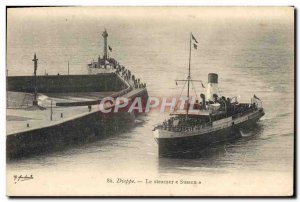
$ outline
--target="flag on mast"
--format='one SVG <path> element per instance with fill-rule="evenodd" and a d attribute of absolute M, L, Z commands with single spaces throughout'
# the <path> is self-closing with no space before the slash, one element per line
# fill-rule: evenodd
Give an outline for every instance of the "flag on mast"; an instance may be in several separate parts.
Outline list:
<path fill-rule="evenodd" d="M 111 53 L 112 51 L 112 49 L 109 45 L 108 47 L 110 51 Z"/>
<path fill-rule="evenodd" d="M 194 36 L 192 35 L 194 34 L 191 35 L 193 40 L 197 43 L 198 43 L 198 42 Z"/>
<path fill-rule="evenodd" d="M 260 100 L 254 93 L 254 96 L 253 96 L 255 99 Z"/>

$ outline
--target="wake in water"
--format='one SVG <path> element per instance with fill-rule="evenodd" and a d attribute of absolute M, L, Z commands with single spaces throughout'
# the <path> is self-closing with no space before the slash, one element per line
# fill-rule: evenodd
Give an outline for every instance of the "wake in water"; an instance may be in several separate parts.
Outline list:
<path fill-rule="evenodd" d="M 243 137 L 249 137 L 253 135 L 253 133 L 249 132 L 250 133 L 243 132 L 241 128 L 239 131 L 239 132 L 242 138 Z"/>

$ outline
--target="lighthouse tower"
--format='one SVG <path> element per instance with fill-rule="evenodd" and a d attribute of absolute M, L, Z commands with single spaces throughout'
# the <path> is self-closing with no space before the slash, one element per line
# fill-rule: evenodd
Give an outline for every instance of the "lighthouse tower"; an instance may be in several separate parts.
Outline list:
<path fill-rule="evenodd" d="M 218 83 L 218 74 L 213 73 L 209 73 L 208 76 L 207 92 L 207 96 L 206 94 L 208 100 L 213 101 L 214 99 L 214 95 L 215 93 L 218 97 L 220 96 L 219 92 Z"/>
<path fill-rule="evenodd" d="M 107 40 L 108 34 L 106 30 L 105 28 L 105 30 L 102 34 L 104 41 L 104 53 L 103 57 L 105 69 L 106 67 L 106 60 L 108 59 L 107 54 L 108 50 L 107 52 Z"/>

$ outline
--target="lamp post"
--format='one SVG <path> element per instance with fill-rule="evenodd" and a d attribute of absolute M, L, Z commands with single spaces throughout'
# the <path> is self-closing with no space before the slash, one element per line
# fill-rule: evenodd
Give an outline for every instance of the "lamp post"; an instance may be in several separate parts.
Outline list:
<path fill-rule="evenodd" d="M 37 96 L 37 80 L 36 76 L 37 66 L 37 62 L 38 60 L 35 53 L 34 55 L 34 59 L 32 60 L 34 63 L 34 96 L 33 105 L 36 106 L 38 105 Z"/>

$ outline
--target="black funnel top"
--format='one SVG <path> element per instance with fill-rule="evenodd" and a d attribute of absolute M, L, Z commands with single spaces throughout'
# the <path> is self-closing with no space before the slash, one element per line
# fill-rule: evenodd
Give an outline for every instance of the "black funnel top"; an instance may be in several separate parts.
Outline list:
<path fill-rule="evenodd" d="M 218 74 L 214 73 L 209 73 L 208 76 L 208 83 L 218 83 Z"/>

